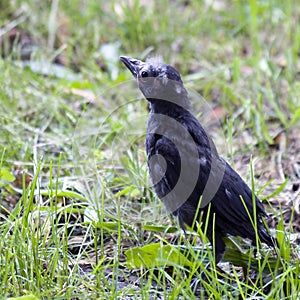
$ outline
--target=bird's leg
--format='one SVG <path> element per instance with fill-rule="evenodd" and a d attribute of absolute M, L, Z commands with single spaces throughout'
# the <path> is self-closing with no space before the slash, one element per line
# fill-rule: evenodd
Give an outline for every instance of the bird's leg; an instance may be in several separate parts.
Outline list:
<path fill-rule="evenodd" d="M 205 265 L 204 269 L 200 272 L 200 276 L 198 276 L 194 277 L 191 281 L 190 287 L 194 294 L 198 295 L 201 288 L 201 281 L 204 282 L 202 281 L 209 283 L 210 279 L 207 275 L 207 273 L 214 269 L 218 271 L 220 273 L 225 275 L 229 275 L 227 273 L 217 266 L 218 263 L 222 258 L 224 254 L 225 250 L 225 244 L 222 238 L 217 240 L 219 241 L 213 245 L 215 245 L 214 249 L 215 251 L 214 258 L 214 262 L 209 262 Z"/>

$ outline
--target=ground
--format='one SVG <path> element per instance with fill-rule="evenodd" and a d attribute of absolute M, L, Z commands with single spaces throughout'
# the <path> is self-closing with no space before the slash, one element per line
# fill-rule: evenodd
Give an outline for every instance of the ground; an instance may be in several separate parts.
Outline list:
<path fill-rule="evenodd" d="M 220 153 L 239 173 L 262 200 L 270 217 L 266 219 L 271 231 L 281 242 L 278 252 L 263 246 L 257 253 L 247 241 L 227 240 L 228 252 L 220 266 L 227 276 L 220 271 L 208 273 L 209 283 L 203 281 L 200 288 L 203 298 L 242 298 L 297 299 L 300 292 L 299 268 L 300 196 L 300 113 L 299 56 L 300 34 L 298 27 L 300 7 L 295 1 L 201 1 L 92 1 L 74 0 L 71 5 L 66 1 L 5 0 L 0 3 L 1 26 L 0 31 L 0 95 L 1 99 L 0 172 L 0 292 L 1 298 L 34 295 L 38 298 L 85 299 L 189 299 L 194 297 L 189 284 L 203 269 L 201 264 L 212 260 L 212 252 L 199 233 L 188 232 L 187 238 L 178 228 L 176 221 L 169 218 L 160 202 L 152 192 L 148 178 L 144 145 L 148 107 L 130 74 L 119 61 L 119 54 L 144 59 L 150 56 L 158 56 L 179 70 L 191 97 L 194 112 L 212 137 Z"/>

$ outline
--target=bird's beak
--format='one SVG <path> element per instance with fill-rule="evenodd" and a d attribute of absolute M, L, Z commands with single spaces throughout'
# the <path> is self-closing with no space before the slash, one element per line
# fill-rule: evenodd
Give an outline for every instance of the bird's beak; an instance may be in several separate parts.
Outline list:
<path fill-rule="evenodd" d="M 139 70 L 143 63 L 142 61 L 132 58 L 124 56 L 120 56 L 120 59 L 131 72 L 135 78 L 137 78 Z"/>

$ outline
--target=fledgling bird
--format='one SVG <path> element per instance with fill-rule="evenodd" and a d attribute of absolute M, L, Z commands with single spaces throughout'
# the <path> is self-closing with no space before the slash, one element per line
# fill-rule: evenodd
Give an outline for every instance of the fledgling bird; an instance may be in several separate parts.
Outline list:
<path fill-rule="evenodd" d="M 196 229 L 197 223 L 200 223 L 210 242 L 214 247 L 216 264 L 220 261 L 225 251 L 225 243 L 223 239 L 227 234 L 247 238 L 255 242 L 257 235 L 261 242 L 273 247 L 275 242 L 264 226 L 261 218 L 267 215 L 262 204 L 244 181 L 230 166 L 227 162 L 220 157 L 213 142 L 199 122 L 190 111 L 190 104 L 188 94 L 184 86 L 179 73 L 172 66 L 159 62 L 151 60 L 145 62 L 121 55 L 120 59 L 131 72 L 137 81 L 139 88 L 150 104 L 150 111 L 146 139 L 146 148 L 149 171 L 155 193 L 163 202 L 171 214 L 178 217 L 180 226 L 184 229 L 185 225 Z"/>

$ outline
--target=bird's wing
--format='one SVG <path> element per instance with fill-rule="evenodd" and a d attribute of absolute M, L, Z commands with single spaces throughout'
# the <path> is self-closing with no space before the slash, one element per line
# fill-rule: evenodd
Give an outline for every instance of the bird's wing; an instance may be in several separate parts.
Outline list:
<path fill-rule="evenodd" d="M 199 192 L 205 196 L 205 190 L 211 190 L 215 197 L 208 197 L 214 202 L 219 214 L 224 216 L 226 218 L 231 218 L 237 222 L 240 221 L 245 220 L 249 221 L 249 217 L 245 207 L 246 206 L 251 216 L 253 216 L 253 208 L 252 191 L 240 176 L 231 168 L 227 162 L 220 158 L 213 142 L 196 118 L 190 116 L 189 121 L 185 123 L 190 133 L 195 141 L 198 145 L 200 160 L 200 165 L 202 169 L 199 176 Z M 265 214 L 263 206 L 256 196 L 255 198 L 256 208 L 258 214 Z M 206 160 L 208 160 L 205 165 L 202 164 Z M 202 186 L 204 185 L 208 186 L 206 188 Z"/>
<path fill-rule="evenodd" d="M 261 224 L 260 215 L 265 213 L 263 206 L 256 196 L 255 197 L 254 202 L 252 198 L 252 191 L 240 176 L 226 163 L 226 170 L 222 182 L 215 195 L 213 200 L 211 201 L 212 205 L 212 211 L 215 212 L 220 226 L 224 231 L 233 235 L 239 235 L 243 237 L 254 237 L 254 226 L 255 222 Z M 254 214 L 253 201 L 255 204 L 255 217 Z"/>
<path fill-rule="evenodd" d="M 176 134 L 170 135 L 170 139 L 165 136 L 152 134 L 147 136 L 146 143 L 146 147 L 148 155 L 148 163 L 150 176 L 152 180 L 154 189 L 157 195 L 164 203 L 167 209 L 168 210 L 173 213 L 187 201 L 197 186 L 199 178 L 199 169 L 200 167 L 197 147 L 191 143 L 186 143 L 186 137 L 176 136 Z"/>
<path fill-rule="evenodd" d="M 155 191 L 159 198 L 163 198 L 165 196 L 173 189 L 176 184 L 178 180 L 178 174 L 180 170 L 181 163 L 179 158 L 179 154 L 176 148 L 172 142 L 168 139 L 162 136 L 147 135 L 147 142 L 148 166 L 151 179 L 154 186 Z"/>

